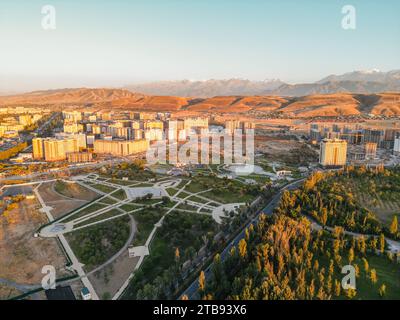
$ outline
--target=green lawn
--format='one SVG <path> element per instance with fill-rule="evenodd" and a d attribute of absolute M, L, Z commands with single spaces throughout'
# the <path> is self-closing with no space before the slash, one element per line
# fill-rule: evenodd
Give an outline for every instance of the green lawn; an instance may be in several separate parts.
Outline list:
<path fill-rule="evenodd" d="M 167 188 L 166 190 L 169 195 L 170 196 L 174 196 L 178 191 L 177 189 L 171 188 Z"/>
<path fill-rule="evenodd" d="M 99 221 L 116 216 L 122 214 L 119 210 L 115 209 L 112 209 L 112 210 L 105 212 L 95 217 L 85 221 L 78 224 L 74 225 L 74 227 L 79 227 L 93 223 Z"/>
<path fill-rule="evenodd" d="M 121 209 L 127 212 L 129 212 L 136 209 L 141 208 L 138 206 L 136 206 L 132 204 L 125 204 L 119 207 L 121 208 Z"/>
<path fill-rule="evenodd" d="M 126 193 L 123 189 L 121 189 L 117 191 L 112 194 L 112 196 L 116 198 L 121 200 L 125 200 L 127 198 Z"/>
<path fill-rule="evenodd" d="M 100 184 L 95 184 L 93 185 L 92 186 L 92 187 L 101 191 L 105 193 L 110 193 L 116 190 L 115 188 Z"/>
<path fill-rule="evenodd" d="M 99 204 L 101 203 L 94 203 L 82 210 L 77 212 L 78 213 L 73 213 L 70 215 L 69 215 L 67 219 L 63 220 L 63 222 L 68 222 L 84 216 L 88 214 L 96 211 L 106 207 L 108 205 Z"/>
<path fill-rule="evenodd" d="M 107 204 L 113 204 L 117 203 L 117 201 L 109 197 L 106 197 L 102 198 L 99 202 Z"/>
<path fill-rule="evenodd" d="M 137 233 L 135 234 L 135 238 L 133 242 L 134 246 L 144 245 L 149 235 L 154 227 L 154 224 L 158 222 L 165 213 L 165 209 L 144 209 L 146 210 L 136 212 L 132 214 L 134 218 L 137 223 Z"/>
<path fill-rule="evenodd" d="M 385 283 L 386 287 L 386 294 L 383 299 L 392 299 L 400 300 L 400 265 L 389 261 L 387 258 L 383 257 L 373 256 L 369 256 L 367 259 L 369 263 L 371 269 L 376 269 L 378 279 L 377 284 L 373 284 L 366 278 L 365 273 L 362 267 L 362 262 L 356 261 L 360 266 L 361 272 L 360 277 L 357 282 L 357 298 L 370 300 L 373 299 L 382 299 L 379 295 L 378 291 L 380 286 Z"/>
<path fill-rule="evenodd" d="M 130 231 L 129 217 L 125 216 L 105 223 L 98 224 L 78 231 L 66 234 L 66 237 L 72 249 L 81 263 L 85 264 L 85 270 L 87 271 L 104 262 L 122 248 L 128 239 Z"/>

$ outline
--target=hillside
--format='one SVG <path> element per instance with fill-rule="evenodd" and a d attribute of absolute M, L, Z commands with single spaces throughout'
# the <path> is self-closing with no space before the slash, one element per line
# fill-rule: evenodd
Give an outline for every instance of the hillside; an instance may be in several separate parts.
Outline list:
<path fill-rule="evenodd" d="M 209 98 L 217 96 L 238 96 L 269 95 L 288 96 L 292 97 L 319 94 L 330 94 L 347 92 L 350 93 L 358 93 L 371 94 L 383 92 L 400 92 L 400 70 L 396 70 L 384 72 L 375 69 L 364 71 L 354 71 L 339 75 L 330 75 L 318 81 L 311 83 L 288 84 L 280 80 L 275 80 L 253 81 L 245 79 L 230 79 L 224 80 L 212 79 L 204 81 L 193 81 L 189 80 L 175 81 L 159 81 L 140 84 L 129 85 L 124 88 L 134 92 L 141 92 L 145 94 L 152 95 L 194 97 Z"/>
<path fill-rule="evenodd" d="M 21 104 L 44 105 L 48 105 L 55 104 L 59 105 L 66 104 L 88 104 L 109 102 L 120 99 L 126 99 L 130 101 L 136 101 L 144 97 L 144 95 L 130 92 L 131 91 L 116 89 L 94 89 L 78 88 L 76 89 L 63 89 L 57 90 L 37 91 L 20 95 L 2 96 L 0 98 L 0 105 L 16 105 Z"/>
<path fill-rule="evenodd" d="M 341 93 L 331 94 L 315 94 L 296 97 L 266 96 L 218 96 L 210 98 L 189 98 L 173 96 L 150 96 L 119 89 L 67 89 L 35 92 L 18 95 L 0 97 L 0 106 L 33 105 L 67 107 L 65 106 L 95 107 L 109 109 L 144 111 L 171 111 L 194 115 L 203 113 L 226 114 L 233 114 L 250 116 L 255 113 L 260 117 L 267 116 L 271 113 L 279 113 L 292 117 L 343 116 L 369 114 L 391 116 L 400 116 L 400 93 L 362 94 Z"/>
<path fill-rule="evenodd" d="M 132 85 L 127 86 L 126 89 L 135 92 L 140 92 L 151 95 L 170 95 L 186 97 L 200 97 L 204 98 L 216 96 L 247 95 L 257 95 L 269 90 L 273 90 L 284 84 L 284 82 L 277 80 L 253 81 L 242 79 L 236 79 L 220 80 L 210 79 L 212 80 L 200 81 L 192 81 L 188 80 L 176 81 L 163 81 Z"/>
<path fill-rule="evenodd" d="M 395 91 L 400 92 L 400 82 L 392 81 L 394 82 L 376 82 L 354 81 L 345 80 L 343 81 L 330 81 L 322 83 L 299 84 L 293 85 L 285 84 L 274 90 L 266 91 L 263 93 L 267 95 L 294 96 L 301 96 L 318 94 L 349 93 L 359 93 L 370 94 L 388 91 Z"/>

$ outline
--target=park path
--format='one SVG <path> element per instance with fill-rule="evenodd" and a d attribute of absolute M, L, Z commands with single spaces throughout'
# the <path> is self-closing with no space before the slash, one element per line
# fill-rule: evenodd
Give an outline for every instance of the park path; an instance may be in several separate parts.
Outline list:
<path fill-rule="evenodd" d="M 61 233 L 58 237 L 64 248 L 71 262 L 71 268 L 75 270 L 78 274 L 81 279 L 84 286 L 88 289 L 91 294 L 93 300 L 100 300 L 93 286 L 85 274 L 83 269 L 83 265 L 80 263 L 66 239 Z M 51 208 L 46 205 L 39 192 L 38 189 L 40 187 L 41 183 L 33 190 L 42 207 L 42 211 L 46 214 L 50 222 L 54 221 L 54 218 L 50 212 Z"/>
<path fill-rule="evenodd" d="M 317 231 L 321 230 L 323 229 L 327 231 L 332 232 L 334 231 L 334 227 L 325 226 L 325 227 L 321 225 L 309 216 L 305 216 L 311 223 L 311 228 Z M 389 246 L 389 250 L 386 250 L 389 252 L 395 254 L 400 253 L 400 242 L 398 241 L 392 240 L 385 237 L 385 239 Z M 367 237 L 367 238 L 372 237 L 378 237 L 377 235 L 367 234 L 363 234 L 345 230 L 344 229 L 343 234 L 356 238 Z"/>

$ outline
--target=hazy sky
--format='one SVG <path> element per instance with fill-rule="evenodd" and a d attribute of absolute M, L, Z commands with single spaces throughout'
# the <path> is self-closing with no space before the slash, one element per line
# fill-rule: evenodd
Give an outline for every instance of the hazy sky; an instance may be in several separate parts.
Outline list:
<path fill-rule="evenodd" d="M 197 0 L 46 0 L 0 0 L 0 92 L 67 87 L 90 86 L 118 86 L 133 82 L 180 79 L 202 80 L 211 78 L 222 79 L 236 77 L 257 80 L 276 78 L 290 82 L 302 82 L 315 81 L 329 74 L 338 74 L 350 71 L 376 68 L 386 71 L 400 68 L 400 0 L 390 0 Z M 352 4 L 357 10 L 357 30 L 344 30 L 341 26 L 342 6 Z M 53 5 L 56 10 L 56 30 L 44 31 L 41 24 L 43 16 L 41 10 L 43 5 Z"/>

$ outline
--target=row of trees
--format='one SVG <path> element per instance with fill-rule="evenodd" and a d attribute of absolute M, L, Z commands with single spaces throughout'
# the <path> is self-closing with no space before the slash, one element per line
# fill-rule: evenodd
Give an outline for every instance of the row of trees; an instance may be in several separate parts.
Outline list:
<path fill-rule="evenodd" d="M 263 299 L 272 300 L 317 299 L 324 300 L 344 297 L 353 298 L 358 296 L 357 288 L 344 290 L 341 284 L 342 276 L 341 271 L 343 266 L 349 264 L 354 266 L 357 278 L 369 284 L 377 294 L 384 295 L 386 291 L 386 285 L 379 282 L 376 269 L 370 267 L 368 258 L 373 247 L 377 245 L 374 240 L 362 238 L 358 240 L 348 238 L 343 234 L 343 230 L 339 228 L 332 234 L 323 231 L 313 232 L 309 221 L 305 218 L 293 219 L 282 214 L 271 218 L 261 215 L 258 225 L 247 228 L 245 238 L 240 241 L 237 247 L 233 247 L 228 258 L 222 261 L 219 255 L 215 255 L 211 279 L 206 279 L 204 272 L 199 275 L 199 294 L 202 299 L 231 299 L 240 300 Z"/>
<path fill-rule="evenodd" d="M 281 213 L 288 213 L 291 217 L 296 218 L 302 215 L 310 216 L 320 224 L 325 226 L 343 226 L 346 230 L 366 234 L 380 235 L 382 233 L 394 239 L 400 239 L 400 233 L 398 227 L 397 215 L 395 215 L 389 227 L 384 226 L 377 218 L 375 214 L 361 205 L 345 182 L 349 179 L 355 179 L 361 175 L 387 177 L 393 175 L 389 170 L 381 169 L 375 169 L 371 170 L 356 168 L 347 168 L 345 171 L 332 173 L 332 172 L 325 173 L 319 172 L 313 175 L 305 181 L 303 188 L 292 192 L 285 192 L 282 199 L 281 205 L 276 212 Z M 400 175 L 396 177 L 400 183 Z"/>

